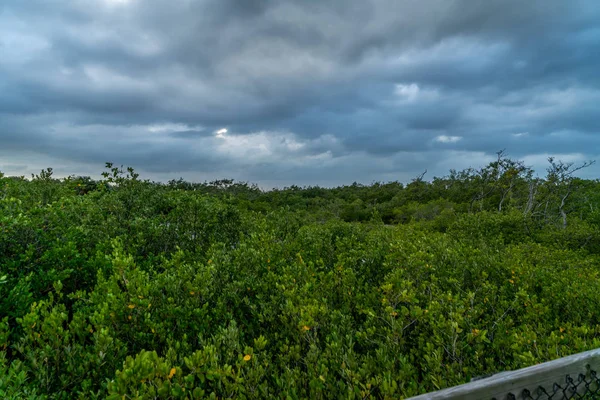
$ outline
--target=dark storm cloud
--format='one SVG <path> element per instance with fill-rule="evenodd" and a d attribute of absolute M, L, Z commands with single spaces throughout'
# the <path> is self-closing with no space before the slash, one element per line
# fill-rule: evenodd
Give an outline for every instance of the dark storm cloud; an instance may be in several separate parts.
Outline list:
<path fill-rule="evenodd" d="M 538 160 L 551 153 L 574 159 L 595 158 L 600 147 L 600 118 L 596 109 L 600 101 L 600 6 L 594 1 L 441 0 L 415 1 L 217 0 L 180 1 L 154 0 L 75 0 L 70 2 L 5 0 L 0 7 L 0 155 L 3 165 L 42 167 L 19 155 L 32 152 L 75 165 L 101 165 L 105 160 L 127 163 L 155 175 L 185 173 L 191 177 L 228 176 L 262 182 L 340 183 L 356 180 L 368 181 L 411 177 L 429 164 L 438 174 L 467 160 L 486 162 L 498 149 L 507 148 L 512 156 Z"/>

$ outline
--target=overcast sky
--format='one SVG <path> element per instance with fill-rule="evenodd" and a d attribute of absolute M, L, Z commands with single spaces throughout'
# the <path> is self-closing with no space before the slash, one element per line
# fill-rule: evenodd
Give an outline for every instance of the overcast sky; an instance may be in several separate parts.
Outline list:
<path fill-rule="evenodd" d="M 59 175 L 100 175 L 106 161 L 132 166 L 146 178 L 160 180 L 183 177 L 189 180 L 231 178 L 257 183 L 264 187 L 299 185 L 325 185 L 394 180 L 407 181 L 427 169 L 426 178 L 445 175 L 449 169 L 484 166 L 501 148 L 543 174 L 549 154 L 573 163 L 600 158 L 600 1 L 591 0 L 197 0 L 1 0 L 0 5 L 0 172 L 21 176 L 52 166 Z M 599 163 L 584 172 L 586 177 L 600 177 Z"/>

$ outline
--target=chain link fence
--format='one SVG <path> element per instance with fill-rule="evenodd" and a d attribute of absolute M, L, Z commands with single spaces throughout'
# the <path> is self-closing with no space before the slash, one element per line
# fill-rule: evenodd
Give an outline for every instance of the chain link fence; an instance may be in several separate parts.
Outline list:
<path fill-rule="evenodd" d="M 413 397 L 412 400 L 531 400 L 595 399 L 600 399 L 600 348 L 572 355 L 518 370 L 498 373 L 485 378 L 461 385 Z"/>
<path fill-rule="evenodd" d="M 595 370 L 589 370 L 587 374 L 579 374 L 576 380 L 567 374 L 565 380 L 562 384 L 554 383 L 550 391 L 541 386 L 537 388 L 532 392 L 527 389 L 523 389 L 520 397 L 510 392 L 507 395 L 508 400 L 517 400 L 518 398 L 526 400 L 546 400 L 569 399 L 600 399 L 600 380 Z"/>

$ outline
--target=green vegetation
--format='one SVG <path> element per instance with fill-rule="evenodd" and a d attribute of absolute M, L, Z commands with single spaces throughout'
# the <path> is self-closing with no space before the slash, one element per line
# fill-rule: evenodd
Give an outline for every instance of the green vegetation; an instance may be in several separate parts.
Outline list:
<path fill-rule="evenodd" d="M 293 187 L 265 192 L 254 186 L 227 180 L 195 185 L 181 180 L 164 184 L 142 181 L 132 168 L 124 171 L 109 164 L 100 182 L 85 178 L 53 179 L 51 168 L 30 179 L 0 176 L 0 398 L 107 398 L 112 399 L 195 398 L 401 398 L 466 382 L 475 376 L 523 367 L 600 346 L 600 182 L 574 178 L 578 166 L 551 161 L 546 178 L 537 178 L 522 164 L 499 153 L 498 160 L 479 170 L 451 171 L 448 177 L 402 183 L 354 185 L 330 189 Z"/>

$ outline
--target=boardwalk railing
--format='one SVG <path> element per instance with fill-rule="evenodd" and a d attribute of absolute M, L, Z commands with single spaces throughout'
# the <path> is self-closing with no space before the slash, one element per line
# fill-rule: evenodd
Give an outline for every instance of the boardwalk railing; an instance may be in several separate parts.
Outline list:
<path fill-rule="evenodd" d="M 460 399 L 469 400 L 529 400 L 533 399 L 540 400 L 550 399 L 554 400 L 569 399 L 600 399 L 600 349 L 576 354 L 515 371 L 502 372 L 480 380 L 411 398 L 410 400 L 436 399 L 441 400 L 456 400 Z"/>

